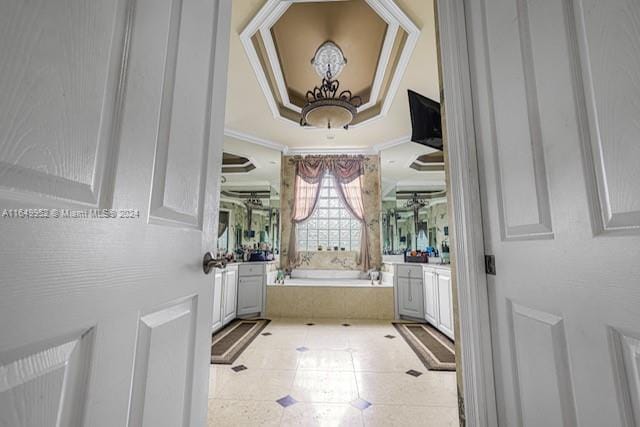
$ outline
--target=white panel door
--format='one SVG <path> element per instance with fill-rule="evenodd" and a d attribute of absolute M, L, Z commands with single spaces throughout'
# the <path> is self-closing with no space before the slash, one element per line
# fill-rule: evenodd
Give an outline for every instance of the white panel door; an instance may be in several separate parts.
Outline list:
<path fill-rule="evenodd" d="M 495 255 L 497 275 L 488 277 L 493 351 L 499 421 L 503 426 L 640 426 L 639 404 L 638 345 L 640 334 L 640 83 L 640 3 L 636 0 L 481 0 L 466 2 L 482 201 L 486 252 Z"/>
<path fill-rule="evenodd" d="M 203 275 L 202 255 L 215 247 L 224 108 L 230 9 L 230 1 L 188 0 L 5 0 L 0 3 L 0 229 L 0 251 L 0 426 L 202 426 L 206 423 L 210 346 L 210 317 L 213 277 Z"/>

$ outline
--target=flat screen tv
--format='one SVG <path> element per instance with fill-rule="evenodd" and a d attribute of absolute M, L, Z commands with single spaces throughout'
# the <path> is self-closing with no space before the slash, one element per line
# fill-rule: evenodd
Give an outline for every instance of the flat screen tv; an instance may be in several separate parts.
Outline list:
<path fill-rule="evenodd" d="M 412 127 L 412 132 L 411 141 L 434 148 L 443 151 L 441 118 L 440 111 L 440 103 L 430 99 L 411 90 L 408 90 L 408 95 Z"/>

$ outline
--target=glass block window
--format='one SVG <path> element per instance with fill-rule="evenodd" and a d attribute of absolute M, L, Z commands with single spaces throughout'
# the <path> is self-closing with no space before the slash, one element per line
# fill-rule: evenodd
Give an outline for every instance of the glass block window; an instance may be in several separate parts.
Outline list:
<path fill-rule="evenodd" d="M 327 174 L 323 178 L 321 185 L 319 200 L 315 210 L 310 219 L 297 225 L 298 251 L 318 251 L 320 246 L 325 250 L 337 247 L 341 250 L 343 248 L 347 251 L 359 251 L 360 243 L 361 223 L 349 213 L 336 191 L 331 175 Z"/>

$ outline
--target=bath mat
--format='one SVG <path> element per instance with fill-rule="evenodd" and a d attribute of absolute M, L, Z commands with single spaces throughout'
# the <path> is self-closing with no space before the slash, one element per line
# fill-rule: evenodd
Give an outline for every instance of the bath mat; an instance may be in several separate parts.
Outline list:
<path fill-rule="evenodd" d="M 211 359 L 211 364 L 232 364 L 235 360 L 259 334 L 267 325 L 271 321 L 268 319 L 251 319 L 249 320 L 236 320 L 212 336 Z"/>
<path fill-rule="evenodd" d="M 407 323 L 393 322 L 394 326 L 420 359 L 428 370 L 443 371 L 455 371 L 456 366 L 455 361 L 455 350 L 454 343 L 431 325 L 419 323 Z"/>

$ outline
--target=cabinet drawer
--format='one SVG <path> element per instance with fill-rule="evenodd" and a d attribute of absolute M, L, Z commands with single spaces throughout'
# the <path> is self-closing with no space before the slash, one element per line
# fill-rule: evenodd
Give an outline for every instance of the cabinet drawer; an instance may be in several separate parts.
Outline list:
<path fill-rule="evenodd" d="M 264 265 L 256 264 L 250 264 L 246 265 L 240 264 L 239 267 L 239 272 L 240 276 L 258 276 L 264 274 Z"/>
<path fill-rule="evenodd" d="M 262 285 L 263 276 L 249 276 L 247 277 L 240 277 L 238 281 L 239 285 L 239 286 L 256 285 Z"/>
<path fill-rule="evenodd" d="M 415 278 L 421 280 L 422 278 L 422 265 L 396 265 L 396 272 L 398 277 L 407 278 Z"/>

